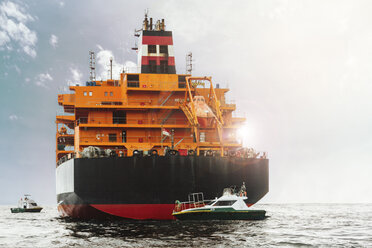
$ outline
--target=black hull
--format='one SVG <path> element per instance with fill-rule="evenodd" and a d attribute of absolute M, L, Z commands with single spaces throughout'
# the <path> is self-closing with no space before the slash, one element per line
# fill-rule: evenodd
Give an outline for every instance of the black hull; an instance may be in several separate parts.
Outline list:
<path fill-rule="evenodd" d="M 74 217 L 95 218 L 96 214 L 88 214 L 76 209 L 88 209 L 92 207 L 101 212 L 105 212 L 109 214 L 126 218 L 137 218 L 138 213 L 131 216 L 130 212 L 137 212 L 138 208 L 147 213 L 143 218 L 157 219 L 172 218 L 171 213 L 175 200 L 186 201 L 189 193 L 196 192 L 203 192 L 206 200 L 221 196 L 223 188 L 235 185 L 239 187 L 245 182 L 248 196 L 247 205 L 253 205 L 269 191 L 269 168 L 267 159 L 260 159 L 225 157 L 183 156 L 148 156 L 143 157 L 94 158 L 82 158 L 66 161 L 57 168 L 57 199 L 60 207 L 66 215 Z M 126 207 L 125 211 L 119 210 Z"/>

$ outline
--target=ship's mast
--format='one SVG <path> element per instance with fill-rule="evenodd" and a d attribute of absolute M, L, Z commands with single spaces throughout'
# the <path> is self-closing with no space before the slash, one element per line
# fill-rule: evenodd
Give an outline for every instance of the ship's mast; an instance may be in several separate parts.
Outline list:
<path fill-rule="evenodd" d="M 90 81 L 94 81 L 96 80 L 95 65 L 96 64 L 95 61 L 95 53 L 93 51 L 89 51 L 90 59 L 90 63 L 89 68 L 90 66 Z"/>
<path fill-rule="evenodd" d="M 193 63 L 192 56 L 192 52 L 189 52 L 186 56 L 186 74 L 191 75 L 192 73 L 193 66 L 192 61 Z"/>

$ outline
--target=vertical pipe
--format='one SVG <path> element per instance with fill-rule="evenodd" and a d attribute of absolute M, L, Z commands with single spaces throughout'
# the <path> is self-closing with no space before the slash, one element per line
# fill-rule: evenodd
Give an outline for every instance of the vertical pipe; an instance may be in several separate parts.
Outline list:
<path fill-rule="evenodd" d="M 110 78 L 112 81 L 112 63 L 113 59 L 111 56 L 110 61 Z"/>

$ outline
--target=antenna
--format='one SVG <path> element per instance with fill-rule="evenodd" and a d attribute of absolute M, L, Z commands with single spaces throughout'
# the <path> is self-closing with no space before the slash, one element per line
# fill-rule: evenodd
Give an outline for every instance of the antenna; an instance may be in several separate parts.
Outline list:
<path fill-rule="evenodd" d="M 192 73 L 192 68 L 193 66 L 192 61 L 193 63 L 192 56 L 192 52 L 189 52 L 186 56 L 186 74 L 191 75 Z"/>
<path fill-rule="evenodd" d="M 148 30 L 149 29 L 148 16 L 148 9 L 145 9 L 145 17 L 143 23 L 143 30 Z"/>
<path fill-rule="evenodd" d="M 112 65 L 113 59 L 114 58 L 110 57 L 110 78 L 112 81 Z"/>
<path fill-rule="evenodd" d="M 90 69 L 90 81 L 94 81 L 96 80 L 95 65 L 96 64 L 95 59 L 95 53 L 93 51 L 89 51 L 90 59 L 90 65 L 89 63 Z"/>

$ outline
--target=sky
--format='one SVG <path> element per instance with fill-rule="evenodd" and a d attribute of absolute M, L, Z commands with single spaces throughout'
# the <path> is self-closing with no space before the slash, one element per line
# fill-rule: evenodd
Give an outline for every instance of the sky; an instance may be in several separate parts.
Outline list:
<path fill-rule="evenodd" d="M 63 113 L 57 102 L 57 94 L 67 92 L 70 84 L 83 83 L 89 79 L 89 50 L 95 51 L 97 56 L 97 78 L 106 79 L 110 56 L 114 58 L 114 76 L 118 77 L 122 67 L 133 68 L 137 60 L 136 53 L 131 50 L 135 43 L 134 30 L 140 28 L 146 8 L 153 19 L 165 19 L 167 31 L 172 29 L 177 72 L 185 73 L 185 55 L 191 51 L 194 59 L 193 76 L 211 76 L 214 82 L 230 88 L 228 99 L 237 104 L 237 114 L 246 117 L 244 137 L 244 144 L 259 151 L 267 151 L 270 159 L 270 191 L 260 203 L 372 203 L 372 69 L 372 2 L 359 0 L 278 0 L 192 1 L 174 0 L 137 1 L 111 0 L 107 1 L 89 0 L 76 1 L 58 0 L 0 0 L 0 204 L 15 204 L 24 193 L 31 193 L 40 204 L 55 204 L 55 115 Z"/>

